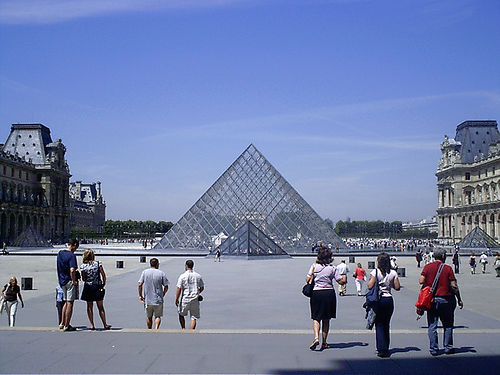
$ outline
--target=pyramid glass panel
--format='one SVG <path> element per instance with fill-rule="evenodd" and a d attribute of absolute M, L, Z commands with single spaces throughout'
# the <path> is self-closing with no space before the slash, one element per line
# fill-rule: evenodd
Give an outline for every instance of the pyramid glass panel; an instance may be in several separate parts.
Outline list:
<path fill-rule="evenodd" d="M 249 221 L 285 251 L 310 251 L 312 245 L 318 241 L 336 248 L 346 248 L 345 244 L 336 234 L 254 146 L 250 145 L 232 164 L 156 245 L 156 249 L 182 249 L 213 250 L 215 246 L 214 239 L 221 233 L 228 237 Z"/>
<path fill-rule="evenodd" d="M 495 249 L 500 248 L 500 246 L 495 240 L 479 227 L 476 227 L 459 242 L 459 248 L 484 249 Z"/>

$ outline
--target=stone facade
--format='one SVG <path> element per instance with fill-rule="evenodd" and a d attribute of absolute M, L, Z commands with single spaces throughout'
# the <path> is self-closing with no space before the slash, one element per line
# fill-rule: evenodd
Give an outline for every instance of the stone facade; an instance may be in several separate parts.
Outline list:
<path fill-rule="evenodd" d="M 437 169 L 438 205 L 437 213 L 438 221 L 438 238 L 450 244 L 460 241 L 473 229 L 478 226 L 498 241 L 500 237 L 500 136 L 497 121 L 466 121 L 457 126 L 455 139 L 446 137 L 441 145 L 442 156 Z"/>
<path fill-rule="evenodd" d="M 31 227 L 41 234 L 44 238 L 49 239 L 54 243 L 65 242 L 69 236 L 69 169 L 65 159 L 66 148 L 60 139 L 53 142 L 48 128 L 41 124 L 13 124 L 7 142 L 0 146 L 0 240 L 11 244 L 26 228 Z"/>
<path fill-rule="evenodd" d="M 105 220 L 105 213 L 106 205 L 101 193 L 101 182 L 88 184 L 84 184 L 80 181 L 70 182 L 70 193 L 72 209 L 71 208 L 70 224 L 71 228 L 85 229 L 89 229 L 94 232 L 99 233 L 103 233 Z"/>

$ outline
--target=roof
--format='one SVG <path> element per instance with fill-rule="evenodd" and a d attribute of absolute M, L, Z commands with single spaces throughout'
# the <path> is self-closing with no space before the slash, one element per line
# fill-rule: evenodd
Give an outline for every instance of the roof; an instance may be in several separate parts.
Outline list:
<path fill-rule="evenodd" d="M 456 131 L 455 141 L 461 143 L 460 156 L 462 163 L 473 163 L 477 159 L 481 159 L 488 156 L 490 144 L 500 141 L 500 133 L 497 126 L 498 126 L 497 121 L 491 120 L 477 120 L 475 121 L 465 121 L 458 125 Z"/>

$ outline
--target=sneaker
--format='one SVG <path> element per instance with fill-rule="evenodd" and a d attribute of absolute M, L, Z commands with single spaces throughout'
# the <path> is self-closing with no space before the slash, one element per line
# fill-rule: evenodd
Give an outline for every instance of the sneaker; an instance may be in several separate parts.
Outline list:
<path fill-rule="evenodd" d="M 70 331 L 68 332 L 76 331 L 76 328 L 70 325 L 65 327 L 64 327 L 63 331 L 66 332 L 67 332 Z"/>
<path fill-rule="evenodd" d="M 60 330 L 64 329 L 64 325 L 62 324 L 59 325 L 59 330 Z"/>

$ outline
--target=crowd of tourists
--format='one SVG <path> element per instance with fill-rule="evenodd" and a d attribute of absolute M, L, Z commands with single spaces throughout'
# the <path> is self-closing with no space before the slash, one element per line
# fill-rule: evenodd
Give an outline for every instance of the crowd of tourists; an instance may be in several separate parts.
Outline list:
<path fill-rule="evenodd" d="M 432 240 L 416 239 L 392 239 L 384 238 L 386 239 L 364 238 L 346 238 L 344 241 L 347 246 L 352 249 L 367 250 L 379 250 L 384 251 L 389 250 L 413 252 L 420 248 L 426 248 L 431 249 L 436 246 L 436 242 Z"/>
<path fill-rule="evenodd" d="M 105 294 L 106 276 L 102 263 L 95 260 L 95 253 L 89 249 L 85 250 L 83 254 L 83 264 L 78 268 L 75 252 L 79 246 L 79 242 L 75 239 L 70 239 L 68 248 L 59 252 L 57 258 L 57 271 L 59 283 L 56 289 L 56 306 L 58 310 L 59 328 L 64 331 L 75 331 L 76 329 L 70 324 L 73 312 L 74 301 L 79 299 L 79 283 L 81 278 L 83 285 L 83 290 L 81 294 L 81 299 L 87 302 L 87 313 L 90 324 L 89 330 L 95 330 L 93 315 L 93 307 L 95 301 L 104 330 L 111 330 L 111 325 L 107 324 L 106 315 L 103 302 Z M 155 258 L 150 258 L 150 268 L 143 271 L 138 282 L 138 289 L 139 299 L 144 305 L 147 327 L 152 329 L 154 316 L 154 329 L 159 328 L 163 314 L 163 299 L 168 290 L 169 282 L 164 272 L 159 269 L 159 260 Z M 185 329 L 185 317 L 189 314 L 191 320 L 190 328 L 195 329 L 197 320 L 200 316 L 199 302 L 203 299 L 200 293 L 205 289 L 201 275 L 193 271 L 194 263 L 191 259 L 185 263 L 185 272 L 178 277 L 175 303 L 178 308 L 180 327 Z"/>
<path fill-rule="evenodd" d="M 454 353 L 453 342 L 454 311 L 457 305 L 463 309 L 463 303 L 452 267 L 445 263 L 446 251 L 442 249 L 437 249 L 422 270 L 419 279 L 422 288 L 431 287 L 434 299 L 427 312 L 429 347 L 430 354 L 434 356 L 440 353 L 438 343 L 437 328 L 439 319 L 444 329 L 443 343 L 445 355 Z M 332 264 L 332 251 L 326 247 L 321 247 L 318 251 L 317 259 L 310 268 L 306 276 L 306 285 L 314 285 L 310 297 L 310 307 L 314 338 L 309 348 L 313 350 L 323 350 L 328 348 L 327 339 L 330 327 L 330 320 L 336 317 L 336 299 L 334 281 L 344 288 L 347 281 L 347 275 L 345 261 L 336 266 Z M 376 268 L 370 272 L 368 281 L 365 306 L 367 310 L 367 329 L 375 326 L 377 355 L 382 358 L 390 356 L 390 323 L 394 310 L 393 290 L 399 291 L 401 286 L 396 269 L 398 263 L 386 253 L 378 254 Z M 366 272 L 359 262 L 353 274 L 356 281 L 358 295 L 364 295 L 361 290 L 363 284 L 366 280 Z M 417 313 L 424 314 L 420 309 Z"/>

